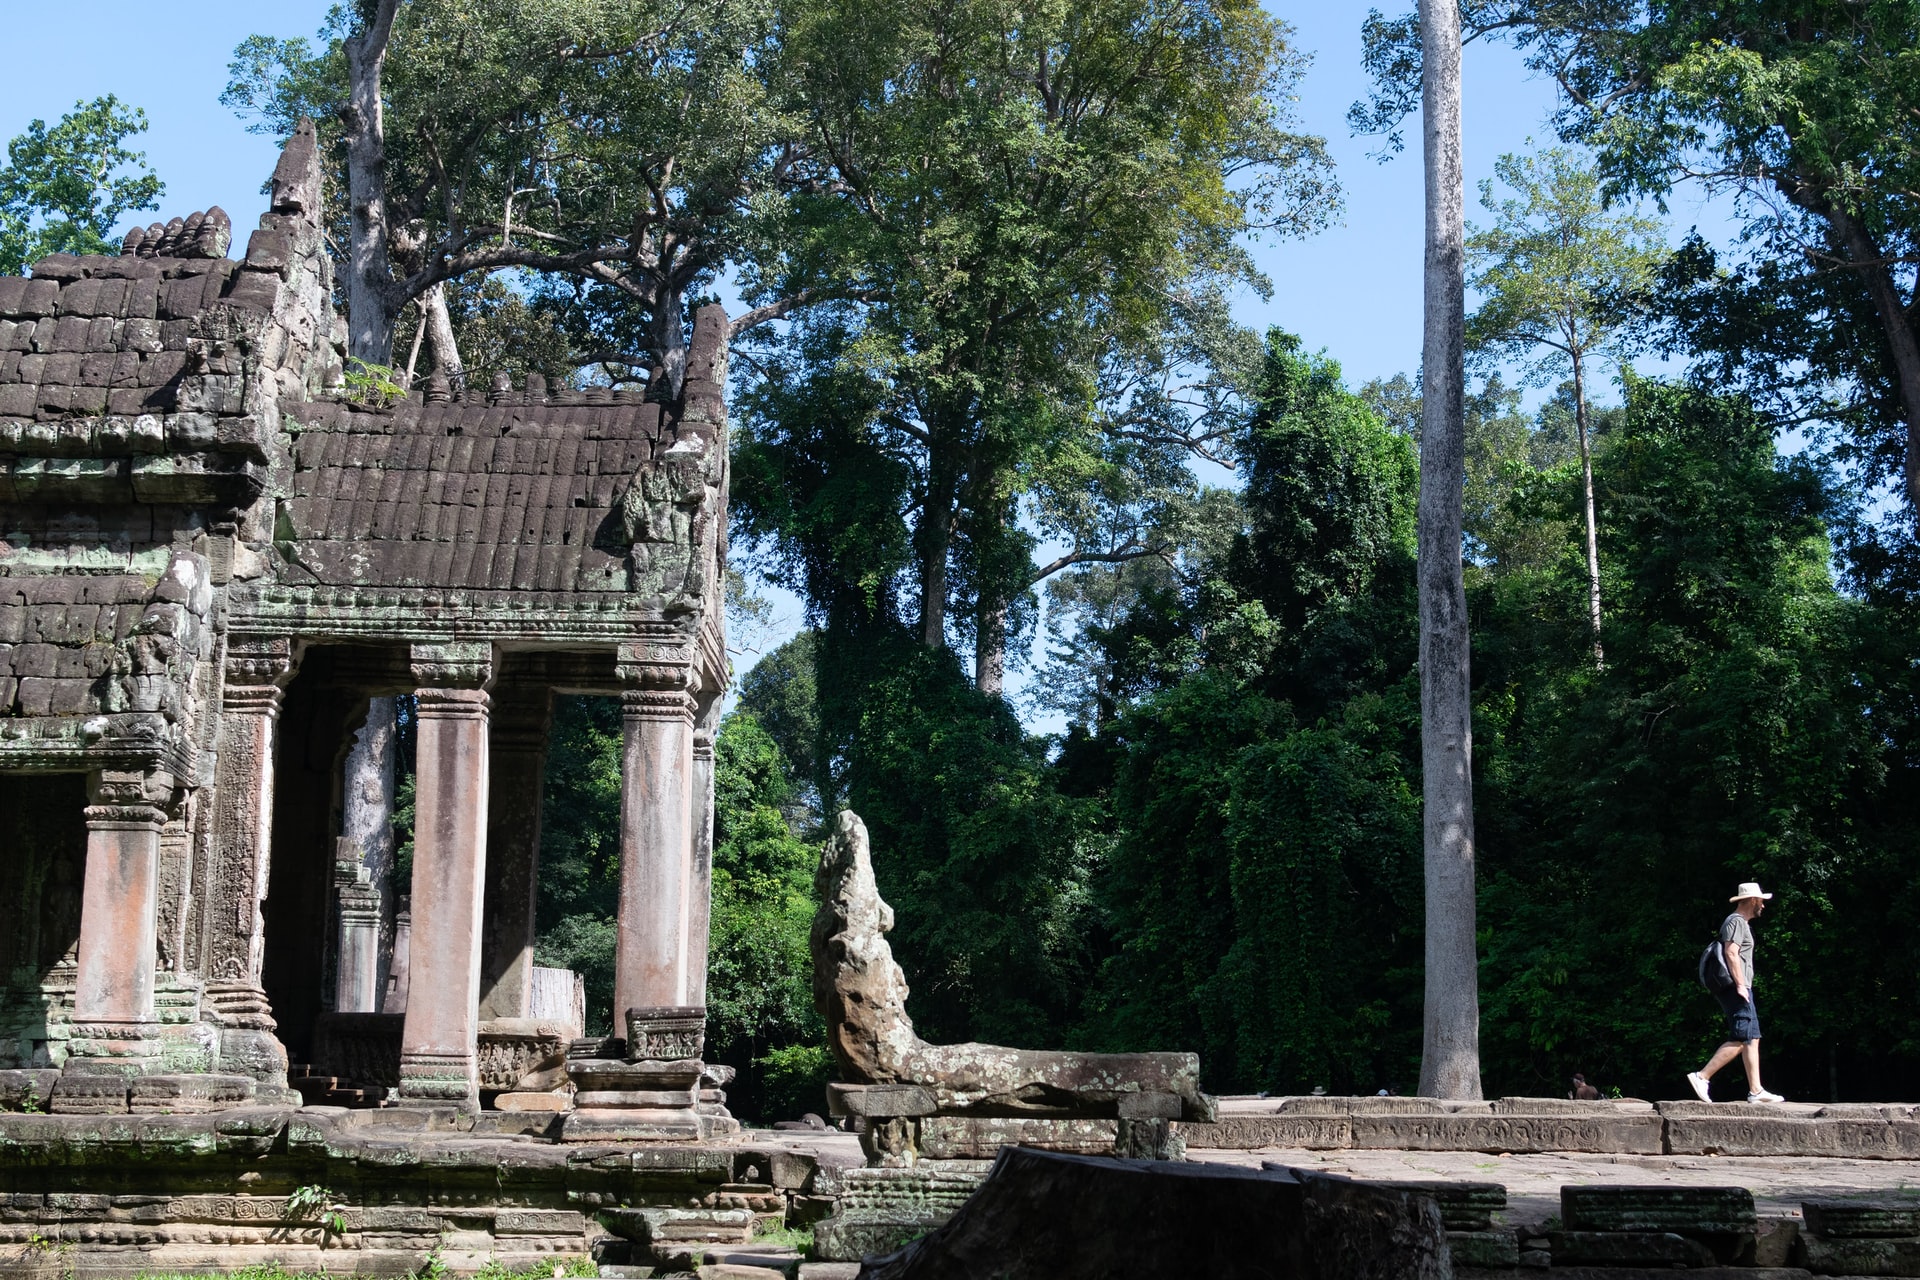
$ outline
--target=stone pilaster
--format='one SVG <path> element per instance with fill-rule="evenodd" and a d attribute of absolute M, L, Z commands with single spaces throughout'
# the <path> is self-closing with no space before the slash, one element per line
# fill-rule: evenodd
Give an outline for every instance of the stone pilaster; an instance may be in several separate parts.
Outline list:
<path fill-rule="evenodd" d="M 547 742 L 551 716 L 551 692 L 542 684 L 496 695 L 492 709 L 490 735 L 490 780 L 480 1017 L 484 1020 L 529 1017 L 535 935 L 535 900 Z"/>
<path fill-rule="evenodd" d="M 620 646 L 618 671 L 627 688 L 623 694 L 623 759 L 620 854 L 621 870 L 615 968 L 614 1026 L 623 1028 L 628 1008 L 689 1007 L 693 990 L 691 942 L 694 705 L 690 646 L 655 643 Z"/>
<path fill-rule="evenodd" d="M 371 1013 L 377 1011 L 381 975 L 379 965 L 381 913 L 381 897 L 369 867 L 359 860 L 360 846 L 352 839 L 343 837 L 337 844 L 334 881 L 338 927 L 336 957 L 335 1010 L 344 1013 Z"/>
<path fill-rule="evenodd" d="M 162 772 L 102 772 L 91 779 L 91 803 L 85 810 L 87 845 L 73 1019 L 65 1071 L 75 1075 L 138 1075 L 159 1069 L 159 1045 L 154 1003 L 158 877 L 161 833 L 173 791 L 173 777 Z"/>
<path fill-rule="evenodd" d="M 409 995 L 402 1038 L 399 1091 L 403 1099 L 477 1104 L 477 1031 L 489 781 L 488 751 L 489 687 L 493 677 L 493 649 L 487 642 L 456 642 L 412 647 L 412 670 L 417 683 L 416 792 Z"/>
<path fill-rule="evenodd" d="M 283 691 L 295 668 L 287 639 L 247 640 L 230 638 L 225 655 L 216 777 L 213 793 L 213 873 L 205 890 L 202 936 L 205 948 L 205 1012 L 220 1028 L 218 1071 L 250 1076 L 268 1085 L 286 1089 L 287 1054 L 275 1034 L 276 1024 L 260 980 L 264 953 L 264 901 L 269 874 L 277 726 Z"/>
<path fill-rule="evenodd" d="M 714 754 L 718 698 L 702 713 L 694 734 L 692 751 L 694 823 L 691 856 L 691 882 L 689 918 L 689 1005 L 705 1007 L 710 944 L 715 789 Z"/>

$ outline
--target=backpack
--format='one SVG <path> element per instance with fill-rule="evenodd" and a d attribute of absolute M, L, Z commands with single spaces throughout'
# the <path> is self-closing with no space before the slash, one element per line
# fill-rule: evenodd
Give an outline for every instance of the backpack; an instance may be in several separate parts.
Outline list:
<path fill-rule="evenodd" d="M 1722 941 L 1716 936 L 1701 954 L 1697 968 L 1697 976 L 1701 985 L 1711 993 L 1717 993 L 1735 986 L 1727 965 Z"/>

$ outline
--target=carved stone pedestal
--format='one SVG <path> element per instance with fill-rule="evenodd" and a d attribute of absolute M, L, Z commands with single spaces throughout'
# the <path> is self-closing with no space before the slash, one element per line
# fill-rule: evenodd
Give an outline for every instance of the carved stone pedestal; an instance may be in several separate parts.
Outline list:
<path fill-rule="evenodd" d="M 705 1065 L 699 1056 L 704 1046 L 704 1009 L 679 1007 L 628 1009 L 626 1039 L 576 1041 L 565 1069 L 575 1088 L 574 1109 L 564 1123 L 561 1136 L 565 1141 L 697 1141 L 732 1137 L 741 1128 L 726 1110 L 722 1085 L 733 1077 L 730 1069 Z"/>

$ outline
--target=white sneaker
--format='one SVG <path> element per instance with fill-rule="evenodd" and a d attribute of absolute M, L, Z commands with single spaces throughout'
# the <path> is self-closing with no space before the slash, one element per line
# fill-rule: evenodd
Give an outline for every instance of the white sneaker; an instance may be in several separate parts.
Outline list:
<path fill-rule="evenodd" d="M 1710 1088 L 1710 1083 L 1708 1079 L 1697 1071 L 1688 1074 L 1688 1081 L 1699 1100 L 1704 1103 L 1711 1103 Z"/>
<path fill-rule="evenodd" d="M 1764 1090 L 1750 1093 L 1747 1100 L 1751 1103 L 1780 1103 L 1785 1101 L 1783 1096 Z"/>

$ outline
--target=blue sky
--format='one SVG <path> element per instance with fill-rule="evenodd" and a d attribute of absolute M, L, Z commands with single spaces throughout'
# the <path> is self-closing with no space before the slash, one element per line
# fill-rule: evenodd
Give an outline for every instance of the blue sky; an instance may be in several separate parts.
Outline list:
<path fill-rule="evenodd" d="M 331 5 L 323 0 L 285 0 L 272 4 L 201 0 L 185 22 L 153 22 L 151 5 L 124 0 L 79 0 L 57 8 L 13 2 L 6 20 L 12 48 L 8 93 L 0 98 L 0 140 L 19 135 L 33 118 L 56 119 L 78 102 L 109 92 L 147 111 L 151 131 L 135 142 L 168 186 L 158 216 L 164 219 L 218 204 L 232 216 L 240 244 L 265 208 L 261 188 L 277 157 L 272 141 L 252 134 L 218 100 L 232 48 L 250 33 L 313 37 Z M 1341 362 L 1350 384 L 1416 369 L 1420 349 L 1422 178 L 1416 145 L 1383 165 L 1368 156 L 1376 141 L 1348 137 L 1344 112 L 1367 88 L 1359 59 L 1364 2 L 1269 0 L 1269 8 L 1296 28 L 1296 46 L 1313 56 L 1296 104 L 1302 129 L 1326 137 L 1346 198 L 1341 224 L 1306 240 L 1255 244 L 1255 259 L 1274 284 L 1272 298 L 1243 297 L 1238 318 L 1254 326 L 1280 324 Z M 1545 122 L 1554 102 L 1551 84 L 1530 78 L 1514 52 L 1499 46 L 1471 46 L 1464 67 L 1464 143 L 1471 219 L 1479 180 L 1491 175 L 1498 156 L 1550 138 Z M 1674 240 L 1696 223 L 1716 242 L 1729 240 L 1732 226 L 1724 201 L 1702 206 L 1692 192 L 1680 192 L 1671 207 Z M 798 602 L 780 593 L 775 601 L 784 633 L 799 625 Z M 1035 721 L 1035 729 L 1059 729 L 1052 721 Z M 75 30 L 91 33 L 76 45 Z M 741 654 L 741 668 L 757 655 Z"/>

